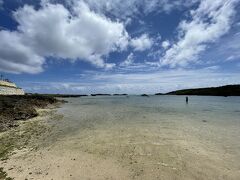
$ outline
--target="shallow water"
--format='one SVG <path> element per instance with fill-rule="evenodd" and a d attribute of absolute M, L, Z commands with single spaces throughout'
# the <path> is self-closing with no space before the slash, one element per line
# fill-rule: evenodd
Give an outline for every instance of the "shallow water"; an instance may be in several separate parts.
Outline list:
<path fill-rule="evenodd" d="M 89 153 L 102 158 L 108 158 L 116 160 L 123 167 L 129 170 L 129 178 L 156 179 L 160 178 L 167 179 L 203 179 L 238 179 L 240 175 L 240 97 L 215 97 L 189 96 L 189 104 L 185 104 L 185 96 L 153 96 L 149 97 L 131 96 L 127 97 L 123 96 L 121 97 L 87 97 L 68 99 L 69 103 L 65 105 L 58 111 L 65 116 L 60 128 L 62 137 L 71 144 L 72 148 Z"/>
<path fill-rule="evenodd" d="M 148 97 L 134 96 L 122 96 L 118 97 L 85 97 L 64 99 L 69 102 L 65 104 L 58 110 L 58 114 L 63 115 L 63 118 L 50 119 L 48 122 L 52 127 L 52 132 L 45 141 L 45 146 L 36 152 L 15 157 L 11 161 L 14 166 L 18 165 L 24 167 L 21 175 L 17 172 L 10 174 L 17 179 L 25 178 L 44 179 L 155 179 L 200 179 L 239 179 L 240 173 L 240 97 L 215 97 L 189 96 L 189 103 L 186 105 L 184 96 L 152 96 Z M 30 176 L 28 171 L 34 172 Z M 12 167 L 9 161 L 9 167 Z"/>

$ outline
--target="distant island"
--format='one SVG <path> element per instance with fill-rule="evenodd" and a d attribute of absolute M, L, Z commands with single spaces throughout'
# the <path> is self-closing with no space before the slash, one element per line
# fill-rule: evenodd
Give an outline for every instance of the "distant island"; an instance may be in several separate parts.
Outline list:
<path fill-rule="evenodd" d="M 91 94 L 91 96 L 111 96 L 111 94 Z"/>
<path fill-rule="evenodd" d="M 161 93 L 157 93 L 154 95 L 166 95 L 162 93 Z"/>
<path fill-rule="evenodd" d="M 81 94 L 76 95 L 74 94 L 42 94 L 40 95 L 49 96 L 61 98 L 70 98 L 85 97 L 89 95 Z"/>
<path fill-rule="evenodd" d="M 225 85 L 227 86 L 213 87 L 206 88 L 188 89 L 173 91 L 165 94 L 168 95 L 195 95 L 212 96 L 240 96 L 240 85 Z"/>
<path fill-rule="evenodd" d="M 240 96 L 240 85 L 225 85 L 227 86 L 214 87 L 202 88 L 188 89 L 178 90 L 166 93 L 157 93 L 154 95 L 193 95 L 212 96 Z M 41 95 L 54 97 L 67 98 L 73 98 L 89 96 L 128 96 L 128 94 L 89 94 L 91 95 L 83 94 L 36 94 L 26 93 L 26 95 Z M 147 94 L 142 94 L 139 96 L 148 97 L 150 96 Z"/>
<path fill-rule="evenodd" d="M 113 96 L 127 96 L 129 94 L 113 94 Z"/>

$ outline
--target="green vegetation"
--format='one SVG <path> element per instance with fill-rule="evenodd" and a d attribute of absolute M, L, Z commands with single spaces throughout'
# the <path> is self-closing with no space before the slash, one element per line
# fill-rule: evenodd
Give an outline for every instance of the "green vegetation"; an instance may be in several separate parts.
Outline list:
<path fill-rule="evenodd" d="M 228 86 L 214 87 L 208 88 L 190 89 L 180 90 L 167 93 L 167 95 L 195 95 L 212 96 L 240 96 L 240 85 L 226 85 Z"/>
<path fill-rule="evenodd" d="M 0 180 L 13 180 L 13 178 L 7 177 L 7 173 L 4 171 L 2 167 L 0 167 Z"/>

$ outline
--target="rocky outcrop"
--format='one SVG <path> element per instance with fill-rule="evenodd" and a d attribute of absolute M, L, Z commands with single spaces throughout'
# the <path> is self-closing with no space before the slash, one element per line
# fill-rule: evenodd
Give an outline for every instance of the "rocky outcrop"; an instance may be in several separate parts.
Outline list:
<path fill-rule="evenodd" d="M 16 121 L 21 120 L 27 120 L 34 117 L 38 116 L 38 114 L 36 110 L 36 108 L 44 108 L 48 106 L 49 104 L 53 104 L 58 102 L 58 100 L 52 97 L 43 96 L 39 95 L 26 95 L 24 96 L 0 96 L 0 131 L 2 131 L 6 130 L 10 127 L 12 127 L 16 126 Z"/>

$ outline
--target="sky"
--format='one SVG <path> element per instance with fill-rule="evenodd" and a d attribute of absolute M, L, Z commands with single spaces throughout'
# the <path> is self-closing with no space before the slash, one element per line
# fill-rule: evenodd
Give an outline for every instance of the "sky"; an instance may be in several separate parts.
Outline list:
<path fill-rule="evenodd" d="M 229 84 L 240 84 L 240 0 L 101 0 L 0 0 L 0 73 L 13 81 L 27 92 L 38 93 L 57 93 L 80 94 L 103 93 L 124 93 L 133 94 L 167 92 L 179 89 L 218 86 Z"/>

